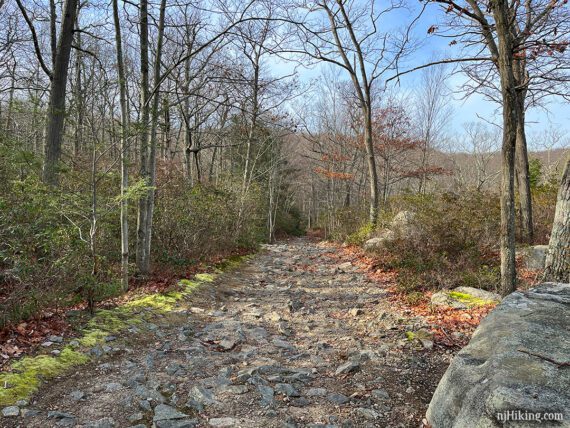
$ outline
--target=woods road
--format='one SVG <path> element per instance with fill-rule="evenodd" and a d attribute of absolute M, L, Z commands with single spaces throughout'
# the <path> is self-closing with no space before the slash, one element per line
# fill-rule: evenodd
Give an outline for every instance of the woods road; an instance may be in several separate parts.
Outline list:
<path fill-rule="evenodd" d="M 422 328 L 422 320 L 398 312 L 386 297 L 387 291 L 371 281 L 351 263 L 338 258 L 335 248 L 305 239 L 296 239 L 273 245 L 268 245 L 256 256 L 236 269 L 222 274 L 210 285 L 194 294 L 174 312 L 157 316 L 136 332 L 121 334 L 109 344 L 114 351 L 70 373 L 44 384 L 29 406 L 39 412 L 23 418 L 0 420 L 6 427 L 156 427 L 160 428 L 193 427 L 419 427 L 436 384 L 447 366 L 447 358 L 436 351 L 419 348 L 406 340 L 405 331 Z"/>

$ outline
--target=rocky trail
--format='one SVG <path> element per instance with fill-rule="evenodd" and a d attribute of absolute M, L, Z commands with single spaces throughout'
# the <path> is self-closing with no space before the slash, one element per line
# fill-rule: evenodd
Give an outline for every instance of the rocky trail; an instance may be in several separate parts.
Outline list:
<path fill-rule="evenodd" d="M 109 352 L 65 375 L 45 383 L 28 403 L 22 403 L 13 415 L 0 418 L 2 427 L 155 427 L 160 428 L 207 427 L 420 427 L 431 396 L 448 363 L 449 355 L 435 347 L 423 347 L 406 339 L 406 331 L 421 329 L 423 321 L 398 312 L 386 298 L 387 290 L 372 281 L 349 261 L 339 260 L 335 249 L 306 239 L 297 239 L 265 247 L 259 254 L 236 269 L 225 273 L 170 314 L 157 316 L 138 333 L 124 333 L 108 339 Z"/>

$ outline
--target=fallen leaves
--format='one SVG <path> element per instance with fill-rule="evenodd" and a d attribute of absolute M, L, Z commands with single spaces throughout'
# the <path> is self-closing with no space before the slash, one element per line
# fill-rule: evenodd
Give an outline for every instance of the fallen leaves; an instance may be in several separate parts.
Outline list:
<path fill-rule="evenodd" d="M 404 314 L 423 318 L 432 328 L 436 344 L 448 347 L 462 347 L 468 342 L 471 336 L 484 317 L 493 309 L 495 305 L 469 308 L 463 310 L 430 305 L 431 292 L 424 292 L 424 298 L 416 303 L 411 304 L 404 293 L 399 291 L 397 285 L 398 272 L 394 270 L 384 270 L 378 268 L 378 259 L 364 252 L 360 247 L 351 245 L 343 246 L 328 242 L 325 246 L 337 249 L 334 253 L 330 253 L 330 257 L 339 262 L 348 260 L 366 274 L 369 279 L 378 286 L 383 287 L 387 293 L 387 297 L 391 302 L 393 308 Z"/>
<path fill-rule="evenodd" d="M 61 312 L 44 312 L 34 319 L 14 325 L 8 326 L 0 330 L 0 369 L 11 359 L 19 357 L 28 352 L 46 340 L 46 338 L 52 335 L 67 335 L 71 328 Z"/>

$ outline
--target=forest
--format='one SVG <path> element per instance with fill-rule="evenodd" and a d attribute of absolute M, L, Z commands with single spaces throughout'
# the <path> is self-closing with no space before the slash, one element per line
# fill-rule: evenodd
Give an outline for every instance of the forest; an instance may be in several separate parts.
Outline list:
<path fill-rule="evenodd" d="M 268 341 L 279 350 L 256 357 L 303 361 L 293 350 L 322 340 L 349 337 L 335 376 L 373 376 L 364 365 L 376 361 L 366 346 L 378 353 L 381 328 L 400 355 L 431 352 L 422 372 L 394 359 L 406 372 L 385 395 L 412 396 L 411 401 L 388 403 L 371 377 L 349 382 L 361 392 L 321 393 L 328 404 L 307 405 L 322 392 L 296 393 L 314 374 L 297 367 L 293 372 L 232 374 L 261 394 L 264 409 L 254 417 L 239 392 L 218 392 L 226 384 L 167 391 L 142 383 L 156 402 L 129 423 L 113 407 L 119 400 L 107 378 L 99 380 L 111 397 L 104 413 L 86 407 L 84 420 L 68 413 L 44 417 L 34 412 L 27 426 L 149 426 L 310 426 L 310 420 L 332 426 L 451 426 L 426 408 L 452 357 L 467 345 L 476 327 L 502 298 L 506 300 L 542 283 L 570 284 L 570 8 L 565 0 L 201 0 L 110 0 L 0 0 L 0 382 L 0 405 L 18 407 L 2 416 L 24 416 L 29 396 L 70 367 L 113 353 L 114 340 L 135 328 L 136 340 L 125 347 L 145 355 L 151 335 L 164 346 L 163 357 L 184 337 L 188 361 L 194 349 L 187 328 L 196 331 L 213 367 L 235 352 L 248 365 L 254 358 L 243 349 L 259 332 L 237 315 L 272 323 L 279 335 Z M 189 379 L 201 370 L 167 360 L 156 372 Z M 46 408 L 58 403 L 72 383 L 46 395 Z M 288 407 L 314 409 L 314 413 L 281 414 L 281 397 Z M 568 346 L 553 356 L 556 364 L 568 365 Z M 364 405 L 363 390 L 385 404 Z M 237 410 L 218 397 L 236 393 Z M 172 396 L 190 395 L 185 409 Z M 343 406 L 334 420 L 327 406 Z M 439 308 L 436 299 L 444 294 L 448 307 Z M 418 382 L 427 372 L 425 397 Z M 373 373 L 391 380 L 394 371 Z M 211 318 L 222 317 L 220 332 Z M 50 363 L 47 373 L 35 363 Z M 266 386 L 271 375 L 281 383 Z M 481 291 L 473 298 L 465 289 Z"/>

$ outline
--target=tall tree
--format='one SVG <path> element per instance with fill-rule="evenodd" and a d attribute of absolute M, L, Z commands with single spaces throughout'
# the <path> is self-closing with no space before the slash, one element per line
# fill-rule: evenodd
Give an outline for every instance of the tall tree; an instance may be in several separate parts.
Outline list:
<path fill-rule="evenodd" d="M 78 0 L 65 0 L 60 30 L 56 48 L 54 50 L 55 30 L 55 5 L 50 7 L 52 27 L 51 36 L 52 43 L 53 71 L 48 69 L 43 59 L 34 25 L 29 17 L 21 0 L 16 0 L 19 8 L 31 31 L 37 57 L 43 69 L 50 78 L 51 82 L 49 100 L 47 112 L 44 167 L 43 168 L 43 181 L 52 185 L 58 185 L 58 166 L 61 156 L 65 110 L 66 92 L 70 59 L 74 32 L 74 26 L 77 18 L 78 6 Z"/>
<path fill-rule="evenodd" d="M 118 0 L 113 0 L 113 18 L 115 31 L 116 57 L 120 100 L 121 122 L 121 141 L 120 146 L 121 168 L 121 211 L 120 215 L 121 231 L 121 279 L 123 290 L 128 290 L 129 264 L 129 238 L 127 189 L 129 184 L 128 169 L 128 157 L 129 153 L 127 140 L 129 124 L 129 118 L 127 100 L 127 92 L 126 79 L 123 55 L 122 39 L 119 13 Z"/>
<path fill-rule="evenodd" d="M 503 116 L 503 132 L 501 153 L 502 161 L 501 196 L 501 233 L 500 237 L 501 249 L 501 294 L 506 295 L 514 291 L 516 286 L 515 245 L 515 204 L 514 187 L 516 134 L 518 119 L 521 113 L 518 100 L 513 65 L 513 41 L 510 26 L 510 17 L 507 0 L 494 0 L 492 7 L 497 35 L 497 43 L 493 49 L 496 56 L 497 66 L 500 74 Z M 485 27 L 489 28 L 487 22 Z"/>
<path fill-rule="evenodd" d="M 150 181 L 148 165 L 150 106 L 149 51 L 148 0 L 140 0 L 139 6 L 140 62 L 140 121 L 141 127 L 139 141 L 140 159 L 139 172 L 146 185 L 150 185 Z M 147 219 L 148 193 L 140 197 L 139 201 L 137 223 L 136 257 L 136 261 L 138 273 L 144 275 L 148 274 L 150 261 L 150 255 L 146 253 L 148 236 Z"/>
<path fill-rule="evenodd" d="M 149 187 L 146 202 L 145 226 L 144 257 L 139 268 L 142 274 L 148 274 L 150 267 L 150 261 L 154 207 L 155 199 L 156 173 L 157 133 L 158 129 L 160 97 L 160 91 L 162 79 L 161 74 L 162 55 L 163 49 L 165 22 L 166 0 L 161 0 L 158 25 L 157 44 L 153 69 L 153 80 L 154 84 L 152 102 L 150 130 L 150 140 L 148 156 L 148 183 Z"/>
<path fill-rule="evenodd" d="M 398 62 L 407 52 L 409 45 L 409 32 L 404 31 L 402 35 L 395 31 L 381 31 L 381 24 L 385 24 L 393 12 L 401 6 L 397 3 L 392 3 L 383 8 L 377 8 L 374 1 L 364 1 L 349 4 L 341 0 L 324 0 L 316 3 L 303 2 L 297 6 L 306 16 L 288 18 L 298 29 L 299 42 L 303 47 L 301 52 L 316 60 L 330 63 L 342 68 L 350 77 L 361 114 L 364 130 L 364 143 L 366 150 L 369 192 L 369 221 L 373 226 L 377 222 L 379 206 L 379 197 L 378 176 L 374 148 L 372 121 L 374 101 L 374 94 L 379 92 L 378 82 L 387 71 L 397 67 Z"/>

